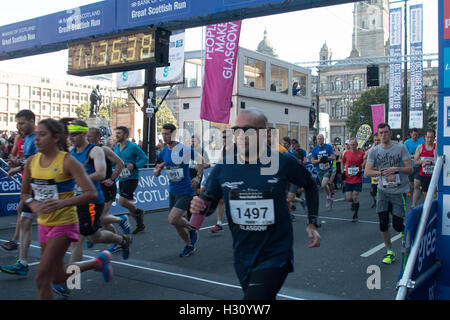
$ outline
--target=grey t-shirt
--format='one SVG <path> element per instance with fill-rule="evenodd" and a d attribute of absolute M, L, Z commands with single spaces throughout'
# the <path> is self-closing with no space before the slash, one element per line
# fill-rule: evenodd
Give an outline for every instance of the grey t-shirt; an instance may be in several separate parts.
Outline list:
<path fill-rule="evenodd" d="M 373 162 L 374 166 L 379 170 L 394 167 L 405 167 L 404 161 L 410 161 L 410 156 L 408 150 L 404 145 L 397 142 L 393 142 L 390 148 L 384 149 L 381 144 L 378 145 L 372 148 L 369 152 L 367 162 Z M 378 189 L 384 192 L 394 194 L 406 193 L 406 192 L 410 191 L 410 186 L 408 174 L 399 173 L 387 177 L 381 176 L 379 180 Z"/>

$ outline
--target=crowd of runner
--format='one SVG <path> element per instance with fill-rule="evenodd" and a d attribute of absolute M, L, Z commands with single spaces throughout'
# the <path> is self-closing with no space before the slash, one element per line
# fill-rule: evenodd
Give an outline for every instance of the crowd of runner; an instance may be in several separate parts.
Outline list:
<path fill-rule="evenodd" d="M 417 129 L 411 130 L 411 138 L 403 143 L 392 141 L 392 132 L 388 124 L 382 123 L 378 127 L 371 146 L 364 151 L 358 148 L 358 141 L 354 138 L 347 140 L 344 147 L 326 144 L 323 134 L 316 135 L 317 145 L 302 150 L 298 140 L 283 136 L 279 145 L 275 129 L 267 127 L 267 117 L 257 109 L 248 109 L 238 114 L 233 128 L 222 131 L 222 157 L 212 168 L 206 180 L 202 172 L 211 166 L 208 155 L 197 136 L 192 136 L 190 145 L 177 142 L 175 125 L 166 124 L 161 128 L 162 142 L 154 169 L 154 176 L 165 174 L 169 181 L 169 211 L 168 220 L 183 243 L 179 256 L 186 257 L 195 252 L 199 237 L 198 230 L 205 215 L 217 213 L 217 224 L 210 230 L 214 233 L 222 231 L 225 215 L 232 234 L 235 270 L 244 292 L 244 299 L 274 299 L 289 273 L 293 271 L 293 239 L 292 222 L 297 202 L 307 211 L 306 233 L 311 240 L 309 247 L 320 247 L 319 220 L 319 187 L 323 190 L 326 210 L 332 210 L 336 192 L 341 189 L 350 205 L 351 222 L 358 223 L 359 195 L 362 191 L 364 176 L 371 179 L 370 195 L 379 218 L 379 230 L 386 247 L 383 263 L 390 264 L 396 259 L 390 241 L 389 226 L 390 220 L 395 231 L 403 234 L 406 217 L 405 198 L 412 195 L 412 205 L 416 206 L 422 193 L 427 193 L 436 156 L 435 132 L 427 129 L 425 138 L 420 138 Z M 139 169 L 148 164 L 148 157 L 139 146 L 129 140 L 128 127 L 116 127 L 113 138 L 115 143 L 107 143 L 98 127 L 90 127 L 82 120 L 60 121 L 45 119 L 35 125 L 35 115 L 29 110 L 22 110 L 16 116 L 18 132 L 8 153 L 9 176 L 21 175 L 22 180 L 21 195 L 15 232 L 10 241 L 1 245 L 6 251 L 18 250 L 18 259 L 15 264 L 0 266 L 1 272 L 24 276 L 28 274 L 28 252 L 31 241 L 32 221 L 37 218 L 41 257 L 35 278 L 39 299 L 52 299 L 54 292 L 67 297 L 70 292 L 66 286 L 67 269 L 76 265 L 81 272 L 93 269 L 101 272 L 106 283 L 112 279 L 111 254 L 120 251 L 124 260 L 129 259 L 133 236 L 145 230 L 144 211 L 136 206 L 133 196 L 139 181 Z M 83 245 L 91 248 L 97 243 L 108 243 L 112 246 L 89 261 L 83 261 Z M 110 215 L 109 210 L 117 196 L 119 205 L 127 210 L 127 214 L 119 216 Z M 64 256 L 71 246 L 70 262 L 65 265 Z M 274 172 L 270 164 L 266 159 L 276 159 L 277 165 Z"/>

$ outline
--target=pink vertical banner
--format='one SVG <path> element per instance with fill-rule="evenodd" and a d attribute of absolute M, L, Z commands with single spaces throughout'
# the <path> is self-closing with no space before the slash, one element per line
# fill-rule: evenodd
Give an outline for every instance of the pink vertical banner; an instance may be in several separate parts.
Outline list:
<path fill-rule="evenodd" d="M 372 114 L 373 126 L 373 132 L 375 133 L 377 132 L 377 128 L 380 123 L 384 123 L 385 121 L 385 104 L 381 104 L 377 105 L 371 105 Z"/>
<path fill-rule="evenodd" d="M 205 64 L 203 88 L 201 104 L 200 118 L 219 123 L 229 123 L 232 94 L 233 89 L 239 43 L 241 25 L 241 21 L 230 22 L 206 26 L 205 53 Z"/>

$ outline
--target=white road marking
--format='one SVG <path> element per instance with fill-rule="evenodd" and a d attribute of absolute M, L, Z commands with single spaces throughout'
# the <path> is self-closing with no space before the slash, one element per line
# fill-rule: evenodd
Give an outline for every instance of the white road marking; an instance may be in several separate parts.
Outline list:
<path fill-rule="evenodd" d="M 173 276 L 178 277 L 189 279 L 197 281 L 204 282 L 216 285 L 233 288 L 241 290 L 241 286 L 210 280 L 206 279 L 188 275 L 157 269 L 142 266 L 134 264 L 111 260 L 111 264 L 115 264 L 130 267 L 148 271 L 165 274 Z M 288 299 L 297 300 L 305 300 L 300 298 L 282 294 L 278 294 L 277 296 Z M 40 249 L 40 246 L 35 245 L 31 244 L 30 247 Z M 83 255 L 83 257 L 91 259 L 95 258 L 93 256 Z M 38 261 L 28 265 L 34 265 L 39 263 Z M 7 240 L 0 239 L 3 242 L 7 242 Z M 70 254 L 69 250 L 66 254 Z"/>
<path fill-rule="evenodd" d="M 386 247 L 384 243 L 382 243 L 360 255 L 362 257 L 366 258 L 379 251 Z M 401 238 L 401 234 L 399 234 L 391 238 L 391 242 L 393 242 Z"/>

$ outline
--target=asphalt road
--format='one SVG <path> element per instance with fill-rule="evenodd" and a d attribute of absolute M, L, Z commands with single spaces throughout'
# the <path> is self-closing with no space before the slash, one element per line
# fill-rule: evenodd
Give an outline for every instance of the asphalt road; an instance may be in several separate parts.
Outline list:
<path fill-rule="evenodd" d="M 220 234 L 210 233 L 216 221 L 215 214 L 205 219 L 195 254 L 181 259 L 178 254 L 184 246 L 173 228 L 167 221 L 168 211 L 160 211 L 145 214 L 146 231 L 134 237 L 130 259 L 123 261 L 119 252 L 113 255 L 114 278 L 111 283 L 105 283 L 100 273 L 92 271 L 81 274 L 81 289 L 73 289 L 69 299 L 74 300 L 231 300 L 242 299 L 242 293 L 233 268 L 233 263 L 230 232 L 226 226 Z M 340 191 L 336 193 L 332 211 L 325 210 L 324 197 L 321 193 L 320 219 L 322 223 L 320 230 L 322 241 L 320 248 L 307 249 L 309 241 L 305 233 L 306 213 L 299 205 L 295 212 L 294 233 L 295 270 L 288 277 L 278 296 L 282 300 L 310 299 L 317 300 L 333 300 L 337 299 L 354 300 L 394 300 L 396 293 L 395 288 L 401 265 L 401 241 L 395 230 L 391 235 L 394 239 L 393 248 L 397 255 L 397 261 L 390 265 L 384 265 L 381 261 L 385 252 L 379 232 L 375 209 L 370 208 L 372 200 L 368 192 L 369 186 L 365 184 L 360 199 L 359 223 L 351 223 L 350 204 L 344 201 L 344 195 Z M 0 300 L 35 299 L 37 295 L 34 277 L 39 262 L 40 250 L 37 238 L 36 226 L 33 226 L 33 240 L 29 257 L 30 269 L 28 276 L 22 277 L 0 273 Z M 11 264 L 17 260 L 17 252 L 0 251 L 0 264 Z M 84 251 L 86 260 L 110 246 L 105 244 L 96 244 L 93 249 Z M 4 242 L 9 239 L 13 232 L 11 227 L 0 229 L 0 241 Z"/>

